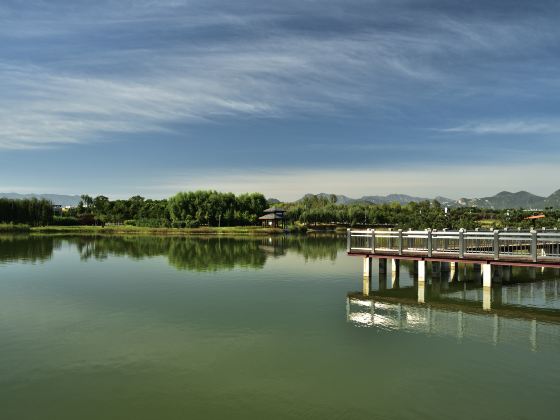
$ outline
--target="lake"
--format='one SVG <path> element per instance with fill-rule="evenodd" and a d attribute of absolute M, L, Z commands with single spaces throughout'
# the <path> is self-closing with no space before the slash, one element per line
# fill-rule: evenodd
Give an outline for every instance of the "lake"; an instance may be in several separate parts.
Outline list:
<path fill-rule="evenodd" d="M 345 239 L 332 236 L 301 236 L 262 238 L 75 237 L 0 236 L 0 419 L 166 419 L 207 418 L 275 419 L 558 419 L 560 387 L 560 277 L 555 270 L 514 269 L 510 279 L 492 289 L 492 310 L 483 310 L 484 295 L 477 273 L 460 265 L 455 278 L 440 274 L 419 290 L 408 264 L 403 264 L 398 280 L 374 272 L 369 296 L 363 296 L 362 260 L 345 254 Z"/>

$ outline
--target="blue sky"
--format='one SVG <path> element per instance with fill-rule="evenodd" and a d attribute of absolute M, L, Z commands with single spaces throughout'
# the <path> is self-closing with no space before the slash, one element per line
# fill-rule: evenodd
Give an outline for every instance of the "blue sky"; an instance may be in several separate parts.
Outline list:
<path fill-rule="evenodd" d="M 392 193 L 453 197 L 490 195 L 502 190 L 524 190 L 547 195 L 560 187 L 558 172 L 560 160 L 560 2 L 552 1 L 337 0 L 234 1 L 216 0 L 1 0 L 0 5 L 0 192 L 103 194 L 116 198 L 140 194 L 149 197 L 166 197 L 180 190 L 207 188 L 236 192 L 261 191 L 270 197 L 292 200 L 307 192 L 332 192 L 355 196 Z"/>

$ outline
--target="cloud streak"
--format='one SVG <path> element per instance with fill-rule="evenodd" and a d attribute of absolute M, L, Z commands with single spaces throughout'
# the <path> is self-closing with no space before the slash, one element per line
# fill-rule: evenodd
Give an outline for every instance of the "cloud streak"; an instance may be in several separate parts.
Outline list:
<path fill-rule="evenodd" d="M 29 8 L 22 21 L 14 20 L 14 9 L 0 7 L 0 22 L 12 24 L 0 33 L 0 40 L 19 46 L 6 54 L 0 65 L 0 149 L 29 149 L 117 139 L 121 134 L 174 131 L 174 125 L 206 123 L 229 117 L 275 118 L 309 118 L 317 115 L 339 117 L 352 114 L 356 108 L 382 114 L 430 97 L 444 86 L 459 88 L 465 84 L 465 75 L 451 71 L 464 60 L 460 54 L 492 53 L 519 45 L 521 39 L 527 39 L 527 27 L 517 22 L 487 24 L 483 19 L 465 23 L 445 16 L 434 23 L 432 11 L 422 11 L 414 16 L 404 13 L 401 19 L 387 18 L 391 13 L 379 6 L 378 14 L 345 14 L 348 21 L 356 23 L 356 29 L 335 18 L 343 3 L 332 2 L 322 11 L 308 4 L 300 5 L 309 20 L 304 27 L 286 11 L 261 7 L 252 13 L 247 13 L 248 4 L 241 2 L 235 7 L 217 2 L 205 7 L 201 2 L 173 1 L 105 2 L 98 7 L 66 8 L 61 11 L 41 3 L 34 9 Z M 522 130 L 527 133 L 557 131 L 548 125 L 502 123 L 502 125 L 474 124 L 451 128 L 443 131 L 477 133 Z M 47 57 L 32 43 L 41 40 L 51 50 Z M 22 48 L 41 57 L 31 62 L 20 52 Z M 547 41 L 536 35 L 530 38 L 532 44 Z M 209 14 L 208 7 L 222 8 L 222 13 Z"/>
<path fill-rule="evenodd" d="M 454 127 L 439 130 L 439 131 L 449 133 L 471 133 L 481 135 L 532 135 L 530 134 L 539 135 L 556 134 L 560 133 L 560 120 L 543 121 L 508 120 L 510 121 L 498 121 L 474 122 Z"/>

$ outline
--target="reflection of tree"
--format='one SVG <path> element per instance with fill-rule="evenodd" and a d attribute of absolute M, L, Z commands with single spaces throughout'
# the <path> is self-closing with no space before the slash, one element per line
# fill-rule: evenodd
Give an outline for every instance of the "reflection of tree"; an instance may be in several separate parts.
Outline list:
<path fill-rule="evenodd" d="M 156 256 L 167 256 L 169 263 L 176 268 L 197 271 L 214 271 L 224 269 L 231 269 L 237 266 L 243 267 L 262 268 L 266 260 L 266 255 L 258 246 L 258 242 L 232 238 L 199 238 L 155 237 L 81 237 L 68 239 L 75 243 L 82 259 L 86 260 L 92 258 L 101 260 L 106 258 L 110 255 L 125 256 L 137 259 Z"/>
<path fill-rule="evenodd" d="M 295 252 L 302 255 L 306 260 L 327 259 L 335 260 L 338 251 L 344 249 L 345 243 L 344 238 L 323 235 L 317 236 L 301 236 L 247 237 L 172 237 L 150 236 L 103 236 L 37 237 L 19 237 L 16 244 L 13 239 L 0 240 L 0 261 L 18 259 L 49 259 L 56 242 L 60 244 L 63 239 L 76 246 L 82 260 L 96 259 L 103 260 L 112 255 L 139 259 L 158 256 L 166 256 L 170 264 L 178 269 L 201 271 L 213 271 L 231 269 L 238 267 L 263 268 L 267 258 L 278 258 L 289 252 Z"/>
<path fill-rule="evenodd" d="M 309 260 L 330 259 L 332 261 L 336 260 L 338 251 L 343 250 L 346 245 L 346 238 L 334 234 L 330 235 L 322 234 L 317 235 L 307 235 L 286 237 L 287 245 L 288 249 L 302 255 L 306 261 Z"/>
<path fill-rule="evenodd" d="M 50 259 L 55 248 L 60 246 L 60 241 L 53 238 L 38 237 L 20 236 L 16 235 L 14 236 L 0 236 L 0 262 L 24 261 L 25 262 L 42 262 Z"/>
<path fill-rule="evenodd" d="M 228 238 L 196 239 L 182 238 L 172 242 L 168 253 L 168 257 L 170 264 L 179 269 L 184 269 L 196 271 L 214 271 L 226 269 L 232 269 L 237 266 L 255 268 L 262 268 L 266 260 L 266 254 L 258 246 L 258 242 Z"/>

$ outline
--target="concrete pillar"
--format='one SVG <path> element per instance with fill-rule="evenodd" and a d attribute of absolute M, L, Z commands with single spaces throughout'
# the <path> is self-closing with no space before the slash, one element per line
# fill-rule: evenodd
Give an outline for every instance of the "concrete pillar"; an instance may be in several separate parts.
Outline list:
<path fill-rule="evenodd" d="M 426 269 L 426 262 L 422 260 L 417 262 L 418 280 L 418 285 L 417 283 L 418 291 L 418 303 L 425 303 L 425 291 Z"/>
<path fill-rule="evenodd" d="M 400 271 L 400 260 L 398 259 L 392 259 L 391 261 L 391 265 L 392 271 L 393 273 L 397 273 L 397 275 Z"/>
<path fill-rule="evenodd" d="M 494 306 L 494 307 L 503 305 L 503 296 L 504 292 L 508 289 L 503 289 L 501 285 L 495 285 L 492 289 L 492 298 Z"/>
<path fill-rule="evenodd" d="M 418 272 L 418 261 L 414 260 L 412 262 L 411 274 L 417 274 Z"/>
<path fill-rule="evenodd" d="M 419 281 L 418 284 L 418 303 L 425 303 L 425 281 Z"/>
<path fill-rule="evenodd" d="M 537 269 L 534 267 L 529 267 L 528 270 L 529 277 L 532 281 L 536 280 Z"/>
<path fill-rule="evenodd" d="M 454 281 L 458 271 L 458 263 L 456 262 L 451 262 L 450 265 L 450 281 L 452 282 Z"/>
<path fill-rule="evenodd" d="M 436 261 L 432 261 L 431 263 L 432 271 L 432 275 L 435 276 L 439 276 L 441 272 L 441 263 Z"/>
<path fill-rule="evenodd" d="M 502 271 L 502 281 L 505 282 L 509 282 L 511 281 L 512 273 L 512 267 L 510 266 L 503 266 Z"/>
<path fill-rule="evenodd" d="M 387 288 L 387 274 L 385 273 L 380 273 L 379 276 L 378 280 L 379 282 L 379 289 L 380 291 L 388 289 Z"/>
<path fill-rule="evenodd" d="M 491 293 L 492 289 L 489 287 L 483 287 L 483 310 L 490 311 L 491 309 Z"/>
<path fill-rule="evenodd" d="M 365 296 L 369 296 L 371 291 L 372 281 L 372 277 L 370 276 L 364 276 L 363 279 L 363 295 Z"/>
<path fill-rule="evenodd" d="M 399 272 L 397 271 L 392 271 L 391 276 L 391 288 L 394 289 L 399 288 Z"/>
<path fill-rule="evenodd" d="M 418 281 L 419 283 L 423 283 L 425 282 L 426 274 L 426 262 L 424 261 L 418 261 Z"/>
<path fill-rule="evenodd" d="M 481 278 L 482 274 L 481 269 L 481 265 L 479 264 L 473 264 L 473 275 L 472 279 L 474 279 L 474 281 L 479 281 Z"/>
<path fill-rule="evenodd" d="M 391 288 L 398 288 L 399 284 L 400 264 L 400 260 L 398 259 L 392 259 L 391 262 Z"/>
<path fill-rule="evenodd" d="M 442 283 L 440 279 L 432 279 L 432 282 L 430 288 L 430 296 L 434 298 L 436 298 L 440 297 L 441 293 L 441 283 Z"/>
<path fill-rule="evenodd" d="M 371 277 L 372 271 L 372 258 L 370 257 L 364 257 L 363 260 L 363 276 L 366 277 Z"/>
<path fill-rule="evenodd" d="M 485 288 L 490 288 L 492 283 L 492 266 L 489 264 L 483 264 L 482 266 L 483 286 Z"/>
<path fill-rule="evenodd" d="M 383 258 L 379 258 L 379 273 L 381 274 L 385 274 L 387 271 L 387 259 Z"/>
<path fill-rule="evenodd" d="M 494 266 L 493 273 L 493 281 L 496 282 L 501 283 L 502 281 L 502 276 L 503 278 L 502 271 L 503 270 L 502 266 L 496 265 L 498 266 Z"/>

